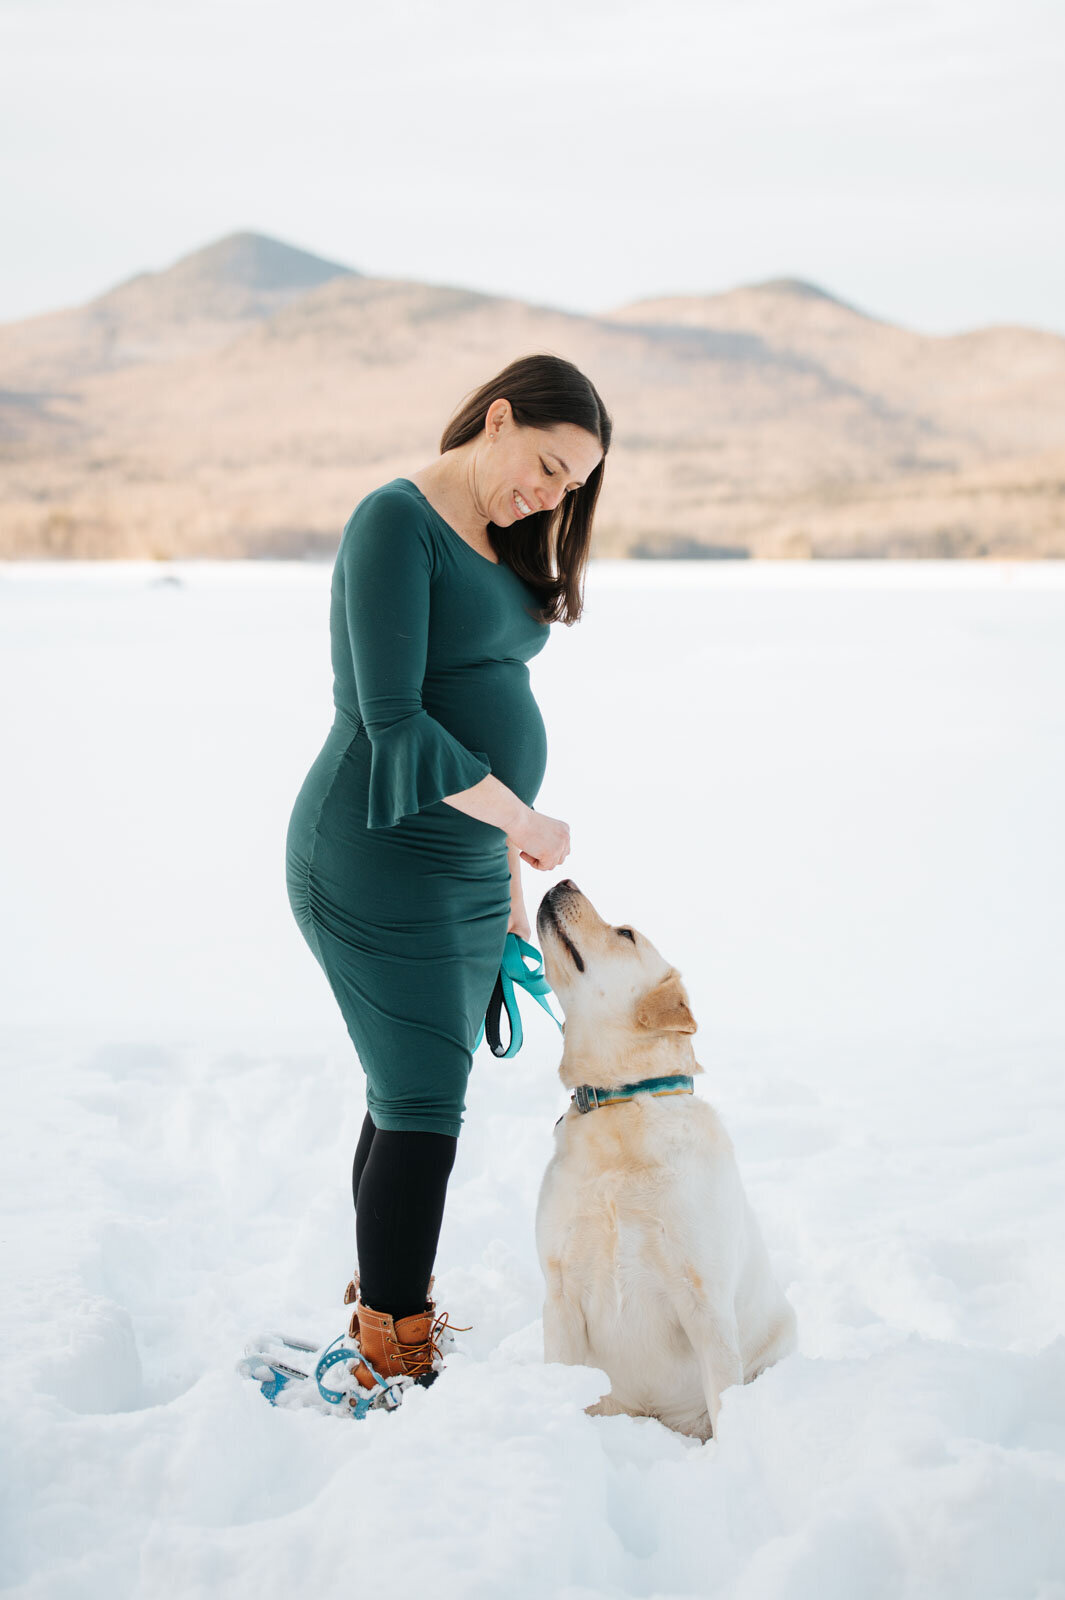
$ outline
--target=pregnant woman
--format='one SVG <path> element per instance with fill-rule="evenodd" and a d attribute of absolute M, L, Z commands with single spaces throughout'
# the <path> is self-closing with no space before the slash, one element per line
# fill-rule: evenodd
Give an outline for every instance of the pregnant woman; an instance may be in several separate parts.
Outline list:
<path fill-rule="evenodd" d="M 334 994 L 366 1077 L 366 1113 L 353 1164 L 358 1269 L 346 1297 L 355 1303 L 350 1332 L 367 1364 L 353 1364 L 354 1377 L 369 1392 L 379 1377 L 431 1382 L 439 1369 L 439 1338 L 447 1322 L 428 1295 L 475 1043 L 498 973 L 508 930 L 529 937 L 519 861 L 550 871 L 569 854 L 569 827 L 532 809 L 547 764 L 544 725 L 531 691 L 527 662 L 545 645 L 551 621 L 576 622 L 611 421 L 594 386 L 575 366 L 543 354 L 516 361 L 470 396 L 444 431 L 438 459 L 365 495 L 344 528 L 332 581 L 330 625 L 336 719 L 296 799 L 287 837 L 287 883 L 293 913 Z"/>

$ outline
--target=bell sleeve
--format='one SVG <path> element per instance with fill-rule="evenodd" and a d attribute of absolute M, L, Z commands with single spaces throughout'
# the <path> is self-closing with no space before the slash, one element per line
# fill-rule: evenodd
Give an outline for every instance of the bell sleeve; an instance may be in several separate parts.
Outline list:
<path fill-rule="evenodd" d="M 388 827 L 451 794 L 469 789 L 492 771 L 484 753 L 469 751 L 422 707 L 422 692 L 427 660 L 431 577 L 434 559 L 431 535 L 404 492 L 375 494 L 358 508 L 346 528 L 338 558 L 344 587 L 344 604 L 359 710 L 371 744 L 368 828 Z"/>

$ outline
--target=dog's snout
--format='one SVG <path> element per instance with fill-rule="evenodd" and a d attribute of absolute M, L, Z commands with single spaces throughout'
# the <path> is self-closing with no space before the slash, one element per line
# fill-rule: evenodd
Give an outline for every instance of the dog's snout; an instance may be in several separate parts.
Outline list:
<path fill-rule="evenodd" d="M 574 924 L 574 912 L 583 898 L 575 883 L 570 879 L 565 879 L 556 884 L 545 893 L 536 916 L 537 930 L 542 939 L 552 934 L 568 952 L 577 971 L 585 971 L 583 958 L 573 940 L 571 931 Z"/>
<path fill-rule="evenodd" d="M 571 895 L 579 895 L 580 891 L 573 879 L 567 878 L 559 881 L 548 890 L 545 898 L 554 898 L 560 900 L 565 900 Z"/>

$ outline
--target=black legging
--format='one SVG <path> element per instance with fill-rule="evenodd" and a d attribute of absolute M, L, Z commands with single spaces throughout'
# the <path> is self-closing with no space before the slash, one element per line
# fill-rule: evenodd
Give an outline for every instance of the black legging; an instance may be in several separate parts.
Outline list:
<path fill-rule="evenodd" d="M 354 1158 L 352 1184 L 356 1213 L 356 1234 L 361 1299 L 369 1308 L 389 1313 L 395 1320 L 424 1310 L 443 1217 L 447 1186 L 457 1150 L 457 1138 L 433 1132 L 377 1130 L 367 1111 Z"/>

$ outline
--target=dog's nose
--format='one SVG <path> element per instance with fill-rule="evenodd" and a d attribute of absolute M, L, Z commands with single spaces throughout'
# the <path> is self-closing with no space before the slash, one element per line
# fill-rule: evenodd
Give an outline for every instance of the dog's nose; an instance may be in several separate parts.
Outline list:
<path fill-rule="evenodd" d="M 577 886 L 572 879 L 566 878 L 567 879 L 560 880 L 556 887 L 565 888 L 573 890 L 577 890 Z"/>

